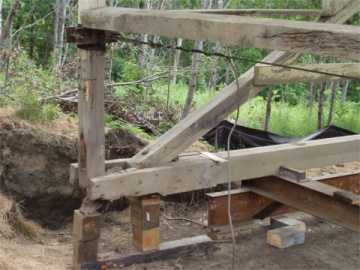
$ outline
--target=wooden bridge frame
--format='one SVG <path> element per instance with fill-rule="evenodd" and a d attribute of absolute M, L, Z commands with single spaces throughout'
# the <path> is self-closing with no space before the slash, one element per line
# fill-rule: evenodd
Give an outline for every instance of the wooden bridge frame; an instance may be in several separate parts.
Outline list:
<path fill-rule="evenodd" d="M 97 262 L 100 223 L 95 201 L 100 198 L 113 200 L 123 196 L 132 197 L 134 237 L 140 249 L 145 250 L 144 237 L 151 240 L 149 248 L 165 252 L 159 246 L 158 217 L 159 197 L 151 194 L 164 195 L 207 188 L 226 182 L 227 168 L 230 162 L 232 182 L 246 180 L 246 186 L 250 191 L 279 201 L 359 232 L 359 203 L 356 196 L 318 182 L 305 183 L 291 179 L 277 176 L 280 167 L 303 169 L 360 160 L 360 135 L 339 138 L 237 151 L 231 151 L 232 160 L 226 160 L 226 153 L 209 154 L 205 153 L 181 157 L 182 152 L 242 104 L 259 93 L 264 85 L 289 82 L 287 78 L 275 75 L 284 72 L 294 81 L 334 79 L 323 75 L 292 70 L 286 70 L 265 66 L 257 66 L 240 76 L 237 81 L 227 86 L 208 104 L 198 109 L 132 158 L 127 160 L 106 161 L 104 142 L 104 79 L 106 43 L 113 32 L 145 33 L 173 38 L 178 37 L 196 40 L 218 41 L 228 46 L 265 48 L 284 50 L 271 52 L 263 61 L 271 63 L 292 64 L 304 52 L 333 56 L 353 61 L 360 61 L 360 28 L 354 26 L 342 25 L 360 10 L 360 0 L 323 0 L 323 10 L 226 10 L 152 11 L 106 7 L 105 0 L 79 0 L 79 20 L 81 28 L 72 39 L 78 45 L 81 62 L 79 98 L 80 141 L 79 146 L 79 164 L 72 167 L 72 175 L 78 175 L 80 187 L 87 190 L 87 196 L 80 210 L 74 213 L 74 269 L 90 269 L 85 266 Z M 359 63 L 344 63 L 312 66 L 307 67 L 319 70 L 338 72 L 344 75 L 359 77 Z M 255 17 L 274 14 L 283 16 L 298 15 L 317 18 L 319 22 L 303 22 Z M 311 208 L 300 200 L 295 201 L 285 195 L 289 192 L 298 192 L 316 202 L 319 207 Z M 124 172 L 107 175 L 105 169 L 110 166 L 122 167 Z M 358 173 L 350 191 L 357 193 L 360 180 Z M 334 204 L 331 213 L 324 213 L 323 208 L 328 203 Z M 155 223 L 143 217 L 145 212 L 155 218 Z"/>

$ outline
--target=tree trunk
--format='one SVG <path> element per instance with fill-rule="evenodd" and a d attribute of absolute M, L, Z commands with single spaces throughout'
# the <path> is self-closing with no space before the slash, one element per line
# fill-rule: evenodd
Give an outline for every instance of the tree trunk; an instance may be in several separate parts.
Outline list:
<path fill-rule="evenodd" d="M 63 53 L 64 45 L 64 34 L 65 26 L 66 12 L 66 8 L 68 0 L 56 0 L 55 14 L 54 31 L 54 69 L 55 71 L 59 71 L 61 69 Z"/>
<path fill-rule="evenodd" d="M 139 64 L 140 69 L 144 71 L 145 67 L 146 67 L 146 57 L 148 49 L 148 46 L 144 44 L 140 48 L 139 54 L 138 58 Z M 150 0 L 145 0 L 143 9 L 149 9 L 151 8 L 151 4 Z M 144 34 L 142 35 L 141 36 L 141 41 L 147 43 L 149 39 L 149 35 L 148 34 Z M 144 72 L 143 77 L 145 77 L 145 72 Z"/>
<path fill-rule="evenodd" d="M 173 65 L 171 77 L 171 81 L 174 86 L 177 82 L 177 76 L 178 66 L 180 62 L 181 52 L 181 50 L 175 50 L 174 60 Z M 183 39 L 179 38 L 176 42 L 176 47 L 181 47 L 183 42 Z"/>
<path fill-rule="evenodd" d="M 344 83 L 343 87 L 342 88 L 342 92 L 341 101 L 343 104 L 346 100 L 347 99 L 347 95 L 350 83 L 350 80 L 346 80 Z"/>
<path fill-rule="evenodd" d="M 266 111 L 265 119 L 264 124 L 264 130 L 267 131 L 269 130 L 269 125 L 271 116 L 272 106 L 273 91 L 271 88 L 268 92 L 267 98 Z"/>
<path fill-rule="evenodd" d="M 326 83 L 325 81 L 321 83 L 321 86 L 319 91 L 318 102 L 318 129 L 321 129 L 323 126 L 323 113 L 324 99 L 324 95 L 326 88 Z"/>
<path fill-rule="evenodd" d="M 208 85 L 209 90 L 211 91 L 212 90 L 216 87 L 218 80 L 218 65 L 219 61 L 218 57 L 214 57 L 212 61 L 212 65 L 210 79 Z M 220 42 L 217 42 L 214 47 L 213 51 L 216 53 L 220 52 L 220 51 L 222 47 Z M 223 9 L 224 7 L 224 1 L 222 0 L 218 0 L 217 3 L 216 7 L 219 9 Z"/>
<path fill-rule="evenodd" d="M 339 83 L 335 81 L 333 81 L 331 86 L 331 90 L 330 105 L 328 119 L 328 126 L 332 124 L 333 120 L 333 115 L 335 103 L 336 97 L 336 93 L 337 87 Z"/>
<path fill-rule="evenodd" d="M 20 7 L 20 0 L 15 0 L 11 1 L 13 2 L 10 10 L 8 15 L 2 28 L 2 32 L 0 38 L 0 44 L 3 44 L 9 37 L 12 27 L 14 18 L 15 18 L 17 12 Z"/>
<path fill-rule="evenodd" d="M 308 102 L 307 106 L 310 107 L 312 107 L 314 102 L 315 96 L 315 83 L 313 82 L 312 81 L 309 85 L 308 101 Z"/>
<path fill-rule="evenodd" d="M 182 114 L 182 118 L 185 118 L 190 112 L 192 107 L 194 94 L 195 92 L 197 83 L 198 67 L 201 61 L 201 54 L 197 53 L 193 53 L 192 58 L 191 78 L 190 79 L 188 91 L 186 100 Z M 203 41 L 197 41 L 195 44 L 195 49 L 198 50 L 202 50 L 203 48 Z"/>
<path fill-rule="evenodd" d="M 2 22 L 3 11 L 2 13 L 3 9 L 3 0 L 0 0 L 0 38 L 2 35 L 2 27 L 3 21 Z"/>

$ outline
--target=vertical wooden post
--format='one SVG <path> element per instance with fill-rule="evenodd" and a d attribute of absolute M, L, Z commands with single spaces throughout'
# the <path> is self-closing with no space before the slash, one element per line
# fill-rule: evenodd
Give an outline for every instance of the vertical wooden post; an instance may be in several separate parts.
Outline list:
<path fill-rule="evenodd" d="M 147 251 L 156 250 L 159 248 L 160 240 L 160 232 L 159 228 L 160 224 L 160 196 L 156 195 L 147 196 L 134 198 L 131 199 L 131 218 L 133 237 L 133 243 L 136 248 L 141 251 Z"/>
<path fill-rule="evenodd" d="M 95 177 L 105 175 L 105 149 L 104 110 L 104 90 L 105 56 L 105 41 L 102 37 L 102 35 L 98 35 L 98 39 L 95 44 L 79 49 L 80 63 L 79 115 L 79 184 L 82 189 L 87 189 L 89 185 L 89 179 Z M 98 242 L 100 234 L 100 215 L 96 212 L 96 208 L 92 201 L 85 200 L 81 209 L 75 212 L 74 217 L 73 246 L 74 252 L 73 257 L 74 269 L 79 270 L 88 263 L 97 262 Z M 105 0 L 79 0 L 79 14 L 84 10 L 106 6 Z"/>

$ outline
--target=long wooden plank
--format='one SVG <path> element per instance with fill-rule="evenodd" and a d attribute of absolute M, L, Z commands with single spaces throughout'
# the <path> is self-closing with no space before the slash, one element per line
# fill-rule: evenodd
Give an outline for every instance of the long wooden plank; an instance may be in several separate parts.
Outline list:
<path fill-rule="evenodd" d="M 146 147 L 133 158 L 133 162 L 138 163 L 138 167 L 149 167 L 161 164 L 176 158 L 177 155 L 186 149 L 205 134 L 209 130 L 216 126 L 218 123 L 224 119 L 239 106 L 243 104 L 249 99 L 259 93 L 263 89 L 253 85 L 254 73 L 253 68 L 238 78 L 239 88 L 237 86 L 237 82 L 233 82 L 222 90 L 212 101 L 196 110 L 187 117 L 181 121 L 166 133 L 158 138 L 155 142 Z M 338 23 L 344 23 L 356 13 L 360 11 L 360 1 L 355 1 L 351 2 L 348 6 L 337 15 L 326 20 Z M 263 61 L 270 62 L 291 64 L 301 55 L 276 51 L 267 56 Z"/>
<path fill-rule="evenodd" d="M 178 161 L 167 164 L 161 167 L 157 167 L 142 169 L 132 169 L 131 171 L 104 176 L 91 179 L 92 186 L 88 195 L 93 199 L 97 199 L 102 198 L 112 200 L 117 199 L 123 196 L 139 196 L 158 193 L 165 195 L 209 188 L 227 182 L 227 170 L 228 162 L 230 162 L 231 175 L 234 182 L 246 179 L 251 179 L 276 174 L 280 166 L 284 166 L 292 168 L 303 169 L 360 160 L 360 135 L 306 142 L 297 144 L 288 144 L 250 149 L 242 150 L 232 151 L 230 161 L 221 163 L 217 163 L 200 155 L 181 157 Z M 226 152 L 216 154 L 221 158 L 226 159 L 228 153 Z"/>
<path fill-rule="evenodd" d="M 247 188 L 233 190 L 232 195 L 232 209 L 233 223 L 238 224 L 258 218 L 263 219 L 268 217 L 291 212 L 295 210 L 294 209 L 260 195 L 252 192 Z M 228 225 L 227 204 L 227 190 L 222 192 L 216 192 L 207 194 L 208 202 L 208 226 L 213 227 L 224 226 Z M 344 174 L 328 175 L 315 178 L 310 178 L 310 180 L 326 184 L 354 194 L 360 195 L 360 171 L 358 172 Z"/>
<path fill-rule="evenodd" d="M 332 76 L 293 69 L 278 67 L 267 65 L 255 65 L 255 72 L 254 85 L 261 86 L 273 85 L 280 84 L 296 82 L 311 82 L 329 80 L 339 80 L 341 77 Z M 336 74 L 346 76 L 354 77 L 360 79 L 360 63 L 333 63 L 331 64 L 320 64 L 298 65 L 294 65 L 294 67 L 310 70 Z"/>
<path fill-rule="evenodd" d="M 120 32 L 125 32 L 158 35 L 173 38 L 180 37 L 186 39 L 220 42 L 226 46 L 249 47 L 254 47 L 266 49 L 277 49 L 298 52 L 306 52 L 355 60 L 359 60 L 360 50 L 360 28 L 355 26 L 274 19 L 221 15 L 198 13 L 174 12 L 107 7 L 102 9 L 89 10 L 82 13 L 81 20 L 83 26 L 88 28 Z"/>
<path fill-rule="evenodd" d="M 328 221 L 358 232 L 360 231 L 360 207 L 336 199 L 331 195 L 321 191 L 320 187 L 314 188 L 315 185 L 323 184 L 315 182 L 312 189 L 304 185 L 288 181 L 274 176 L 266 179 L 258 179 L 251 181 L 245 181 L 244 185 L 249 188 L 254 192 L 261 195 L 280 202 Z"/>

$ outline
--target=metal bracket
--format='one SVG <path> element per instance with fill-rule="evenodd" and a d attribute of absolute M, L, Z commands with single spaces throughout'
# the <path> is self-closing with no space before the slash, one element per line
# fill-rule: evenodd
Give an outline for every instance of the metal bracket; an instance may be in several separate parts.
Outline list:
<path fill-rule="evenodd" d="M 114 32 L 99 30 L 95 29 L 91 29 L 80 27 L 67 27 L 66 30 L 66 43 L 74 43 L 81 49 L 87 50 L 104 51 L 106 43 L 116 42 L 118 34 Z"/>

